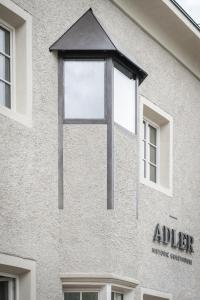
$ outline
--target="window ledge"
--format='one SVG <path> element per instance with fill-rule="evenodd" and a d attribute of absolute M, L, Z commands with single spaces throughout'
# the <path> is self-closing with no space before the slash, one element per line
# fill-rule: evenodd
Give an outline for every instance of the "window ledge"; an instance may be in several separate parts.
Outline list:
<path fill-rule="evenodd" d="M 74 285 L 85 285 L 85 286 L 89 285 L 96 286 L 94 285 L 101 286 L 109 283 L 115 286 L 120 286 L 120 287 L 128 290 L 131 289 L 135 288 L 139 283 L 138 281 L 132 278 L 123 277 L 112 274 L 95 274 L 85 273 L 82 273 L 78 274 L 62 274 L 60 275 L 61 281 L 63 286 Z"/>
<path fill-rule="evenodd" d="M 147 180 L 143 178 L 140 181 L 140 183 L 149 187 L 160 192 L 165 194 L 170 197 L 174 196 L 173 195 L 172 190 L 171 188 L 166 188 L 158 184 L 156 184 Z"/>
<path fill-rule="evenodd" d="M 0 105 L 0 115 L 6 116 L 7 117 L 24 125 L 25 126 L 29 127 L 30 129 L 32 126 L 32 122 L 31 118 L 29 118 L 23 115 L 18 113 L 11 110 L 6 107 Z"/>

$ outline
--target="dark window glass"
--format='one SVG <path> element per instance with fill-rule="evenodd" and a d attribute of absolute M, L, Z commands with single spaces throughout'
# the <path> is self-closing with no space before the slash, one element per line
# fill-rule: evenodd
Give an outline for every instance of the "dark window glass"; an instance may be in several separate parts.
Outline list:
<path fill-rule="evenodd" d="M 0 52 L 2 52 L 8 55 L 10 55 L 10 32 L 2 27 L 0 25 Z"/>
<path fill-rule="evenodd" d="M 0 281 L 0 300 L 8 300 L 8 281 Z"/>
<path fill-rule="evenodd" d="M 0 105 L 7 106 L 5 107 L 11 108 L 11 100 L 10 85 L 0 80 Z"/>
<path fill-rule="evenodd" d="M 98 293 L 96 292 L 83 292 L 82 295 L 82 300 L 98 300 Z"/>
<path fill-rule="evenodd" d="M 80 293 L 78 292 L 67 292 L 69 293 L 65 293 L 64 296 L 64 300 L 80 300 Z"/>
<path fill-rule="evenodd" d="M 1 54 L 0 55 L 0 78 L 2 78 L 2 79 L 7 81 L 10 82 L 10 58 L 7 57 Z"/>

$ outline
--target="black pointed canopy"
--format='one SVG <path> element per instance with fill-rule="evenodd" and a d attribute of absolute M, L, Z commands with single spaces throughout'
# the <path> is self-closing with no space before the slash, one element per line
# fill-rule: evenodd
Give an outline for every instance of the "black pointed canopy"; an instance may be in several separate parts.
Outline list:
<path fill-rule="evenodd" d="M 119 63 L 121 63 L 129 69 L 133 71 L 139 78 L 140 83 L 144 80 L 147 75 L 147 73 L 129 59 L 118 50 L 113 43 L 93 13 L 92 9 L 89 9 L 86 13 L 71 26 L 50 48 L 50 51 L 56 51 L 68 53 L 78 52 L 80 53 L 93 52 L 104 53 L 105 56 L 108 55 L 112 57 Z"/>

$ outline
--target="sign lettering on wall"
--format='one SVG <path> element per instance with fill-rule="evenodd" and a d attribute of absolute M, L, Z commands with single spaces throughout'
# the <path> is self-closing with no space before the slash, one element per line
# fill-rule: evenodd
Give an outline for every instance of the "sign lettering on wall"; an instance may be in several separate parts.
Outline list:
<path fill-rule="evenodd" d="M 194 238 L 191 236 L 182 232 L 176 232 L 176 230 L 168 228 L 169 227 L 163 226 L 161 228 L 160 224 L 157 224 L 155 228 L 153 239 L 154 242 L 157 242 L 166 245 L 170 245 L 171 247 L 175 249 L 175 248 L 181 251 L 185 251 L 185 252 L 190 254 L 194 253 L 193 245 L 194 243 Z"/>

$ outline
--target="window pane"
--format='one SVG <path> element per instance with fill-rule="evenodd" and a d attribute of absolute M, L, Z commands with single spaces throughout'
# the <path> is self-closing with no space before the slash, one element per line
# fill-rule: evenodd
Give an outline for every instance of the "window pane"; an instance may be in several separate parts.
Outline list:
<path fill-rule="evenodd" d="M 86 119 L 104 119 L 104 61 L 65 61 L 64 67 L 65 77 L 64 81 L 65 89 L 65 118 Z"/>
<path fill-rule="evenodd" d="M 143 138 L 146 139 L 146 123 L 147 122 L 143 121 Z"/>
<path fill-rule="evenodd" d="M 117 293 L 116 296 L 116 300 L 123 300 L 123 294 L 121 294 Z"/>
<path fill-rule="evenodd" d="M 150 165 L 150 179 L 151 181 L 156 183 L 156 167 L 152 165 Z"/>
<path fill-rule="evenodd" d="M 146 143 L 147 142 L 143 141 L 143 158 L 146 159 Z"/>
<path fill-rule="evenodd" d="M 115 68 L 114 71 L 114 121 L 128 130 L 134 133 L 135 133 L 135 81 L 131 79 L 130 79 L 121 72 Z"/>
<path fill-rule="evenodd" d="M 78 292 L 68 292 L 70 293 L 65 293 L 64 296 L 64 300 L 80 300 L 80 293 Z"/>
<path fill-rule="evenodd" d="M 10 86 L 2 81 L 0 79 L 0 105 L 1 105 L 5 106 L 9 108 L 11 107 L 10 94 Z"/>
<path fill-rule="evenodd" d="M 0 51 L 7 54 L 8 55 L 10 55 L 10 32 L 0 26 Z"/>
<path fill-rule="evenodd" d="M 8 281 L 0 281 L 0 300 L 8 300 Z"/>
<path fill-rule="evenodd" d="M 96 292 L 83 292 L 82 295 L 82 300 L 98 300 L 98 293 Z"/>
<path fill-rule="evenodd" d="M 5 56 L 0 54 L 0 77 L 5 80 L 10 82 L 10 59 Z"/>
<path fill-rule="evenodd" d="M 150 136 L 150 143 L 154 145 L 156 145 L 156 132 L 157 132 L 156 128 L 155 128 L 150 125 L 149 124 Z"/>
<path fill-rule="evenodd" d="M 156 164 L 156 147 L 150 145 L 150 162 L 153 162 L 151 163 Z"/>
<path fill-rule="evenodd" d="M 146 178 L 146 161 L 143 160 L 143 166 L 144 174 L 144 178 Z"/>

